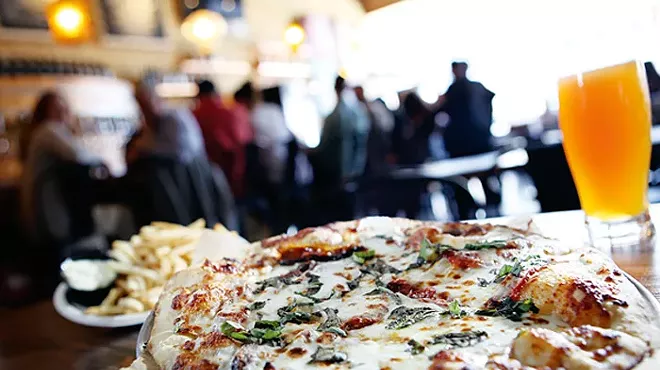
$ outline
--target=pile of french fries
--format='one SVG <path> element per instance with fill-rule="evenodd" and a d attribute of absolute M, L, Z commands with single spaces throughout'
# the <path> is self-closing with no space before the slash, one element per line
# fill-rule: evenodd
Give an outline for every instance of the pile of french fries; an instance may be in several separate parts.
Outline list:
<path fill-rule="evenodd" d="M 195 245 L 206 226 L 204 220 L 200 219 L 189 225 L 185 226 L 163 222 L 154 222 L 150 225 L 142 227 L 138 235 L 133 235 L 129 241 L 114 241 L 108 255 L 113 259 L 109 263 L 118 275 L 115 285 L 100 305 L 87 308 L 86 314 L 109 316 L 149 311 L 153 309 L 166 282 L 174 274 L 190 266 L 193 256 Z M 221 232 L 227 232 L 225 228 L 217 224 L 214 229 Z"/>

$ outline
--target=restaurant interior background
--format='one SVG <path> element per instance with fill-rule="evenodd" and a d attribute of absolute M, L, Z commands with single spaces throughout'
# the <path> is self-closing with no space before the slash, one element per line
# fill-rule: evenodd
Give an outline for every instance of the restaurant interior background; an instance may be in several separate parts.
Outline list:
<path fill-rule="evenodd" d="M 287 126 L 302 147 L 314 149 L 319 143 L 323 122 L 337 104 L 333 84 L 338 73 L 352 86 L 363 85 L 367 99 L 382 99 L 390 110 L 399 111 L 402 92 L 415 92 L 431 106 L 452 82 L 451 63 L 456 60 L 469 62 L 468 76 L 497 94 L 492 102 L 494 151 L 470 157 L 450 159 L 439 156 L 412 168 L 394 168 L 388 173 L 371 181 L 352 179 L 341 190 L 352 194 L 350 218 L 379 212 L 368 204 L 378 184 L 422 184 L 420 213 L 407 216 L 441 220 L 490 217 L 579 208 L 579 202 L 563 152 L 557 124 L 556 78 L 584 68 L 634 58 L 660 66 L 660 2 L 652 0 L 588 0 L 576 1 L 473 0 L 453 1 L 427 0 L 78 0 L 2 0 L 0 11 L 0 185 L 2 250 L 23 243 L 18 212 L 22 165 L 18 157 L 18 134 L 28 122 L 35 101 L 44 90 L 59 87 L 82 124 L 81 143 L 104 157 L 112 177 L 122 178 L 126 171 L 124 146 L 139 124 L 141 116 L 132 91 L 134 81 L 154 79 L 156 92 L 172 107 L 192 107 L 197 91 L 196 79 L 211 79 L 230 106 L 233 94 L 247 79 L 260 89 L 280 84 Z M 95 210 L 100 227 L 110 236 L 121 235 L 122 214 L 105 205 Z M 251 225 L 264 212 L 245 208 L 239 211 L 241 230 L 254 240 L 272 229 Z M 660 191 L 652 186 L 660 184 L 660 157 L 654 144 L 649 199 L 660 202 Z M 56 4 L 74 8 L 68 17 L 57 20 Z M 469 198 L 469 202 L 454 202 L 460 193 Z M 660 131 L 654 131 L 653 140 L 660 145 Z M 303 184 L 310 184 L 309 174 L 301 176 Z M 294 220 L 288 226 L 303 227 Z"/>

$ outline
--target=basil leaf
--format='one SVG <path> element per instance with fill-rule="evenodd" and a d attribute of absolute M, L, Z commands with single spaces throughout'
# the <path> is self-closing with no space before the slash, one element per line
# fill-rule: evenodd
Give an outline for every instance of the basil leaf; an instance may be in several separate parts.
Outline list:
<path fill-rule="evenodd" d="M 223 322 L 220 329 L 223 334 L 227 335 L 232 332 L 240 330 L 244 330 L 242 329 L 244 328 L 238 327 L 227 321 Z"/>
<path fill-rule="evenodd" d="M 250 338 L 243 328 L 235 325 L 226 321 L 222 323 L 220 330 L 223 334 L 229 337 L 238 341 L 244 342 L 248 342 Z"/>
<path fill-rule="evenodd" d="M 381 286 L 379 286 L 367 293 L 365 293 L 365 296 L 367 296 L 383 294 L 387 296 L 393 300 L 396 304 L 401 304 L 402 302 L 401 298 L 394 292 L 389 289 L 386 288 Z"/>
<path fill-rule="evenodd" d="M 425 348 L 423 345 L 413 339 L 407 342 L 407 343 L 409 347 L 408 350 L 412 355 L 416 355 L 421 353 L 424 352 Z"/>
<path fill-rule="evenodd" d="M 287 306 L 279 308 L 277 312 L 280 317 L 280 324 L 284 325 L 289 322 L 299 324 L 309 322 L 312 320 L 312 316 L 313 308 L 314 303 L 300 302 L 297 301 Z"/>
<path fill-rule="evenodd" d="M 228 334 L 230 338 L 243 342 L 248 342 L 250 338 L 249 337 L 245 332 L 232 332 Z"/>
<path fill-rule="evenodd" d="M 463 249 L 470 250 L 475 250 L 494 249 L 498 249 L 506 247 L 507 243 L 507 241 L 503 240 L 494 240 L 496 241 L 492 241 L 475 243 L 466 244 Z"/>
<path fill-rule="evenodd" d="M 343 330 L 341 328 L 335 327 L 331 327 L 326 329 L 323 331 L 333 333 L 340 336 L 345 337 L 347 336 L 347 333 Z"/>
<path fill-rule="evenodd" d="M 221 332 L 225 335 L 235 340 L 245 343 L 253 343 L 262 344 L 266 342 L 273 342 L 281 336 L 281 327 L 279 322 L 275 321 L 268 321 L 264 320 L 255 322 L 255 327 L 248 332 L 241 327 L 236 326 L 229 322 L 224 322 L 221 326 Z"/>
<path fill-rule="evenodd" d="M 482 341 L 488 337 L 487 333 L 483 331 L 468 331 L 470 332 L 450 333 L 441 335 L 433 336 L 430 344 L 444 344 L 448 346 L 447 350 L 448 349 L 457 348 L 462 348 L 472 346 Z"/>
<path fill-rule="evenodd" d="M 365 250 L 367 251 L 362 251 L 354 252 L 352 256 L 353 260 L 357 263 L 362 265 L 363 264 L 368 260 L 374 258 L 375 256 L 375 251 L 373 250 Z"/>
<path fill-rule="evenodd" d="M 515 259 L 514 265 L 510 265 L 506 264 L 501 267 L 494 281 L 495 283 L 499 283 L 505 280 L 508 275 L 519 277 L 523 270 L 523 265 L 519 260 Z"/>
<path fill-rule="evenodd" d="M 303 312 L 292 312 L 294 313 L 289 313 L 282 316 L 279 322 L 283 325 L 287 323 L 301 324 L 304 323 L 310 322 L 312 319 L 312 314 Z"/>
<path fill-rule="evenodd" d="M 327 348 L 319 346 L 316 352 L 312 356 L 310 363 L 324 363 L 328 364 L 345 362 L 348 358 L 347 354 L 343 352 L 338 351 L 333 348 Z"/>
<path fill-rule="evenodd" d="M 277 310 L 278 316 L 283 316 L 288 313 L 295 312 L 299 312 L 312 313 L 314 304 L 310 302 L 304 302 L 296 301 L 296 302 L 280 308 Z"/>
<path fill-rule="evenodd" d="M 262 320 L 255 322 L 254 328 L 266 329 L 271 329 L 275 330 L 280 328 L 281 326 L 279 321 L 265 320 Z"/>
<path fill-rule="evenodd" d="M 475 314 L 483 316 L 492 316 L 490 317 L 501 316 L 513 321 L 522 321 L 522 315 L 529 312 L 538 313 L 539 309 L 534 304 L 531 298 L 526 299 L 522 301 L 516 301 L 507 296 L 502 301 L 494 303 L 491 308 L 483 310 L 476 311 Z"/>
<path fill-rule="evenodd" d="M 279 338 L 281 335 L 281 331 L 279 330 L 266 330 L 266 331 L 262 337 L 262 339 L 267 341 Z"/>
<path fill-rule="evenodd" d="M 421 243 L 417 261 L 410 265 L 407 269 L 408 270 L 420 267 L 426 263 L 432 264 L 439 260 L 442 256 L 442 252 L 448 250 L 453 249 L 451 246 L 442 244 L 433 244 L 426 238 L 424 238 Z"/>
<path fill-rule="evenodd" d="M 403 272 L 396 268 L 389 265 L 380 259 L 376 259 L 375 261 L 371 263 L 366 265 L 360 269 L 361 272 L 372 275 L 378 277 L 385 274 L 397 274 Z"/>
<path fill-rule="evenodd" d="M 327 329 L 331 327 L 338 327 L 341 325 L 341 321 L 337 315 L 338 311 L 338 310 L 330 308 L 325 308 L 322 312 L 326 315 L 326 319 L 320 326 L 319 324 L 318 330 L 322 331 Z"/>
<path fill-rule="evenodd" d="M 248 306 L 248 309 L 253 311 L 258 310 L 259 310 L 265 307 L 266 303 L 265 301 L 258 301 L 254 302 Z"/>
<path fill-rule="evenodd" d="M 458 300 L 453 300 L 449 305 L 449 313 L 452 317 L 457 318 L 467 315 L 466 311 L 462 310 L 460 303 Z"/>
<path fill-rule="evenodd" d="M 299 282 L 302 278 L 302 274 L 311 269 L 315 266 L 316 262 L 313 261 L 311 262 L 304 263 L 287 273 L 279 276 L 269 278 L 262 281 L 256 283 L 257 287 L 254 292 L 257 294 L 263 292 L 265 289 L 270 287 L 275 288 L 280 288 L 285 285 L 290 285 Z"/>
<path fill-rule="evenodd" d="M 478 280 L 478 285 L 481 287 L 485 287 L 492 283 L 487 280 L 482 278 L 477 278 Z"/>
<path fill-rule="evenodd" d="M 437 261 L 440 257 L 439 250 L 433 245 L 430 242 L 427 238 L 424 238 L 421 243 L 421 247 L 419 253 L 419 258 L 420 258 L 429 263 Z"/>
<path fill-rule="evenodd" d="M 438 311 L 428 307 L 421 307 L 411 308 L 403 306 L 400 306 L 393 310 L 388 317 L 390 321 L 386 326 L 387 329 L 402 329 L 431 317 L 442 314 Z"/>
<path fill-rule="evenodd" d="M 294 293 L 311 300 L 315 303 L 319 303 L 326 300 L 332 298 L 332 293 L 329 298 L 324 299 L 320 299 L 312 296 L 318 293 L 321 289 L 323 285 L 320 281 L 320 277 L 316 275 L 311 275 L 310 280 L 310 284 L 305 290 L 298 292 Z"/>

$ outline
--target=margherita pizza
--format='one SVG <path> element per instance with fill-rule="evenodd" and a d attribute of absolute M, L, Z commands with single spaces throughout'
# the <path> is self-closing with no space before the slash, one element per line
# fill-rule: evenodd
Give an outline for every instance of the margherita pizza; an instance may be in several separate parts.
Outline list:
<path fill-rule="evenodd" d="M 660 342 L 657 313 L 616 265 L 601 252 L 581 247 L 572 248 L 526 231 L 501 226 L 454 223 L 434 223 L 376 217 L 303 230 L 292 236 L 277 236 L 252 245 L 243 260 L 214 260 L 178 273 L 166 286 L 156 307 L 153 330 L 143 355 L 132 365 L 131 369 L 299 369 L 304 368 L 384 370 L 407 369 L 488 369 L 509 370 L 554 369 L 577 370 L 606 369 L 660 369 L 660 364 L 653 354 Z"/>

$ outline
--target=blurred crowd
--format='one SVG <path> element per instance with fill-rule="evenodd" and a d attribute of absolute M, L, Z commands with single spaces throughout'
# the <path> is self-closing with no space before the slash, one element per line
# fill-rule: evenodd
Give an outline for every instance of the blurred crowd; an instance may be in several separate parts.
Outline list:
<path fill-rule="evenodd" d="M 234 93 L 232 102 L 226 102 L 211 81 L 198 81 L 198 92 L 193 109 L 169 107 L 148 83 L 136 85 L 135 98 L 141 110 L 143 122 L 127 143 L 125 149 L 127 172 L 121 179 L 112 177 L 99 155 L 82 146 L 77 139 L 75 119 L 65 99 L 53 91 L 44 93 L 35 106 L 30 124 L 20 134 L 20 149 L 24 168 L 20 191 L 21 218 L 28 244 L 51 261 L 94 250 L 103 251 L 112 236 L 99 236 L 93 208 L 100 205 L 120 205 L 127 211 L 119 218 L 128 225 L 127 236 L 151 221 L 165 221 L 186 224 L 203 217 L 208 224 L 221 223 L 253 240 L 289 230 L 365 215 L 356 211 L 356 189 L 365 178 L 386 178 L 389 171 L 402 166 L 416 166 L 430 160 L 471 155 L 491 151 L 492 91 L 466 77 L 467 63 L 452 63 L 455 80 L 435 104 L 425 104 L 415 92 L 402 93 L 400 108 L 391 112 L 382 100 L 368 101 L 361 86 L 348 86 L 343 78 L 337 77 L 334 87 L 337 98 L 335 109 L 325 118 L 317 147 L 309 148 L 298 142 L 288 127 L 283 109 L 280 86 L 257 91 L 249 81 Z M 362 189 L 371 214 L 419 216 L 420 196 L 425 190 L 418 185 L 402 184 L 392 187 L 383 183 L 376 188 Z"/>

